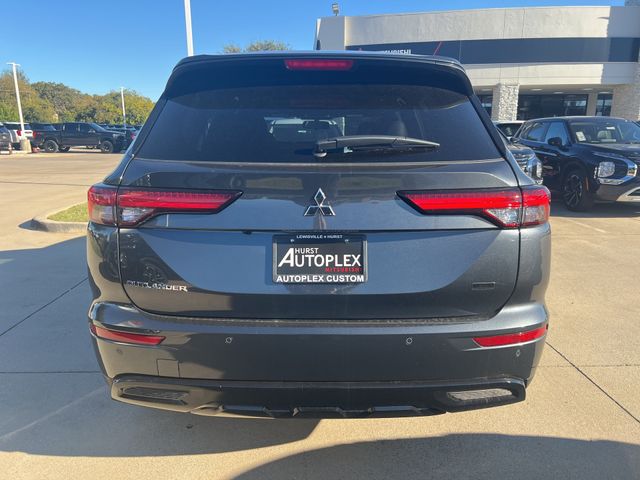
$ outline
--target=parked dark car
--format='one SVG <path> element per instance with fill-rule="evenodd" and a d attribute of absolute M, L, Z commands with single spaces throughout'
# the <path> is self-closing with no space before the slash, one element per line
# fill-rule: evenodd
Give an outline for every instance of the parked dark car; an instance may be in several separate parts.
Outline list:
<path fill-rule="evenodd" d="M 32 136 L 31 143 L 32 147 L 38 148 L 42 148 L 44 142 L 47 134 L 50 132 L 55 132 L 55 129 L 53 125 L 48 123 L 31 122 L 32 132 Z"/>
<path fill-rule="evenodd" d="M 542 162 L 537 157 L 534 150 L 518 142 L 514 138 L 509 138 L 504 134 L 502 130 L 498 129 L 500 135 L 504 141 L 506 146 L 522 170 L 526 174 L 534 180 L 536 184 L 543 184 L 543 169 Z"/>
<path fill-rule="evenodd" d="M 94 123 L 72 122 L 54 124 L 55 131 L 44 134 L 43 149 L 50 154 L 58 151 L 67 152 L 71 147 L 78 146 L 85 146 L 98 147 L 104 153 L 120 152 L 123 148 L 125 143 L 124 135 L 118 132 L 107 130 Z"/>
<path fill-rule="evenodd" d="M 434 57 L 362 52 L 279 53 L 189 57 L 177 65 L 140 135 L 113 173 L 89 190 L 88 265 L 93 296 L 88 315 L 95 350 L 114 399 L 134 404 L 206 415 L 225 413 L 279 417 L 431 414 L 509 404 L 523 400 L 542 352 L 548 322 L 544 301 L 550 259 L 549 192 L 520 171 L 477 99 L 463 68 L 455 61 Z M 269 131 L 288 122 L 297 123 L 296 133 L 276 137 Z"/>
<path fill-rule="evenodd" d="M 517 141 L 531 147 L 543 163 L 544 169 L 544 183 L 550 188 L 559 192 L 566 207 L 572 210 L 589 210 L 596 201 L 640 202 L 640 179 L 637 174 L 640 163 L 640 127 L 634 122 L 618 118 L 577 116 L 547 118 L 528 121 L 518 133 Z"/>
<path fill-rule="evenodd" d="M 11 154 L 13 149 L 12 145 L 12 141 L 11 132 L 7 129 L 1 121 L 0 123 L 0 152 L 5 151 Z"/>
<path fill-rule="evenodd" d="M 138 133 L 138 130 L 131 126 L 124 127 L 121 125 L 110 125 L 103 127 L 109 130 L 118 132 L 122 134 L 125 139 L 124 143 L 123 148 L 124 149 L 128 148 L 135 139 Z"/>

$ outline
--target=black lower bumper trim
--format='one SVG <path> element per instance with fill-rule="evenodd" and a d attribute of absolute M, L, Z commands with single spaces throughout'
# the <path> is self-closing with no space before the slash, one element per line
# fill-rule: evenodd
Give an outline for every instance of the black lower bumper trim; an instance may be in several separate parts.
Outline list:
<path fill-rule="evenodd" d="M 451 382 L 258 382 L 195 380 L 133 375 L 121 375 L 111 381 L 111 395 L 116 400 L 139 405 L 203 415 L 237 415 L 280 418 L 320 418 L 387 417 L 437 414 L 482 408 L 515 403 L 525 399 L 525 384 L 523 380 L 513 378 L 485 379 Z"/>

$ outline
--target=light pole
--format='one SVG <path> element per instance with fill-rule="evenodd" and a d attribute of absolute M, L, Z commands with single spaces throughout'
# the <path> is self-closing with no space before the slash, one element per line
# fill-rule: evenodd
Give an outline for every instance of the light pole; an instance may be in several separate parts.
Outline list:
<path fill-rule="evenodd" d="M 121 101 L 122 105 L 123 125 L 123 129 L 126 129 L 126 115 L 125 106 L 124 91 L 124 87 L 121 87 Z"/>
<path fill-rule="evenodd" d="M 18 110 L 20 123 L 22 133 L 24 130 L 24 123 L 20 97 L 18 81 L 17 76 L 17 72 L 16 67 L 21 65 L 14 62 L 7 62 L 7 64 L 12 65 L 13 74 L 15 90 L 17 101 Z"/>
<path fill-rule="evenodd" d="M 193 56 L 193 41 L 192 30 L 191 13 L 190 0 L 184 0 L 185 19 L 186 25 L 187 54 L 189 56 Z"/>
<path fill-rule="evenodd" d="M 21 130 L 19 139 L 20 145 L 20 149 L 31 153 L 31 145 L 29 140 L 26 136 L 24 132 L 24 121 L 21 104 L 18 81 L 17 76 L 17 72 L 16 67 L 21 65 L 14 62 L 7 62 L 7 64 L 12 65 L 13 74 L 19 117 Z"/>

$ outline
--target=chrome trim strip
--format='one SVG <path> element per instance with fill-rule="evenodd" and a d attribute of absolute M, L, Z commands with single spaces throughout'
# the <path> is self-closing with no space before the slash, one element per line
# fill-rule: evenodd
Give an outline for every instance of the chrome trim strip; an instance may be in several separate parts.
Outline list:
<path fill-rule="evenodd" d="M 639 192 L 640 194 L 640 186 L 636 186 L 622 194 L 616 201 L 621 202 L 640 202 L 640 195 L 631 196 L 633 195 L 630 195 L 634 192 Z"/>

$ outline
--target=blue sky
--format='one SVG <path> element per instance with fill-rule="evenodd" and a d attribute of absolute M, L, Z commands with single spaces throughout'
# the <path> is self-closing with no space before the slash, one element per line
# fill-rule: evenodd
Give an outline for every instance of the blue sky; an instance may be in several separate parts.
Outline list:
<path fill-rule="evenodd" d="M 25 14 L 12 16 L 26 21 L 7 21 L 4 17 L 0 29 L 0 70 L 10 61 L 19 62 L 31 81 L 48 81 L 61 82 L 88 93 L 105 93 L 123 86 L 133 89 L 155 100 L 161 93 L 171 69 L 186 53 L 183 0 L 39 0 L 35 1 L 21 0 L 19 9 Z M 331 0 L 281 0 L 277 1 L 243 0 L 230 1 L 212 0 L 191 0 L 195 53 L 218 53 L 226 43 L 244 44 L 261 39 L 273 39 L 287 42 L 293 49 L 312 49 L 316 17 L 331 15 Z M 589 0 L 568 1 L 484 0 L 450 0 L 446 1 L 418 0 L 341 0 L 341 14 L 354 15 L 479 8 L 558 5 L 621 5 L 625 1 Z"/>

